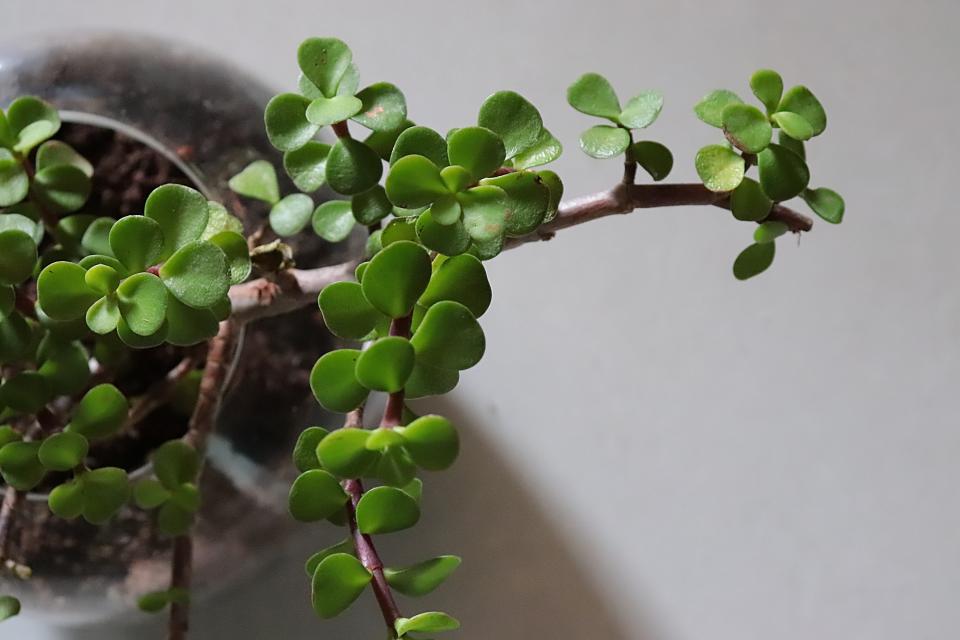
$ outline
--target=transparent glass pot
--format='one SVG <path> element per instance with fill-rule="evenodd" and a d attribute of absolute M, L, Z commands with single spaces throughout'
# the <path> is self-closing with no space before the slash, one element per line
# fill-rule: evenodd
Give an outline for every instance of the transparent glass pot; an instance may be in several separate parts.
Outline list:
<path fill-rule="evenodd" d="M 60 109 L 64 121 L 116 130 L 163 154 L 208 198 L 221 201 L 244 218 L 249 231 L 257 226 L 267 212 L 248 202 L 241 203 L 228 191 L 227 180 L 253 159 L 264 158 L 277 162 L 279 154 L 270 146 L 263 131 L 262 110 L 271 94 L 268 88 L 227 63 L 190 47 L 149 37 L 98 33 L 63 35 L 0 47 L 0 103 L 5 105 L 18 95 L 38 95 Z M 202 596 L 204 589 L 228 586 L 271 559 L 270 553 L 297 531 L 286 512 L 286 494 L 294 472 L 289 455 L 298 433 L 307 425 L 328 422 L 309 392 L 307 376 L 314 359 L 333 345 L 315 308 L 259 322 L 247 327 L 238 349 L 230 390 L 224 399 L 203 480 L 203 504 L 195 529 L 195 590 Z M 24 602 L 24 615 L 38 615 L 51 624 L 79 625 L 133 613 L 133 603 L 139 594 L 165 586 L 169 579 L 170 542 L 158 536 L 149 516 L 129 506 L 105 527 L 50 519 L 43 494 L 30 494 L 18 508 L 12 534 L 20 537 L 10 556 L 29 551 L 33 577 L 22 582 L 3 574 L 3 590 L 15 592 Z M 302 264 L 317 265 L 341 261 L 354 243 L 335 248 L 315 238 L 301 240 L 295 248 Z M 134 476 L 149 471 L 144 465 L 130 465 Z"/>

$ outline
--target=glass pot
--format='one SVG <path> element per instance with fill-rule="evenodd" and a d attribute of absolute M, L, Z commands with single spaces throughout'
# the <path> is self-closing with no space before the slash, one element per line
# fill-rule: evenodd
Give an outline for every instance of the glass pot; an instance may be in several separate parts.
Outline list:
<path fill-rule="evenodd" d="M 63 35 L 0 48 L 0 104 L 6 105 L 18 95 L 37 95 L 59 108 L 65 123 L 79 123 L 118 131 L 162 154 L 210 199 L 218 200 L 244 219 L 248 232 L 257 227 L 267 213 L 261 208 L 238 200 L 228 189 L 227 180 L 251 161 L 262 157 L 276 163 L 280 155 L 269 145 L 263 130 L 262 110 L 271 94 L 267 87 L 227 63 L 190 47 L 149 37 L 96 33 Z M 289 454 L 298 434 L 306 425 L 328 421 L 310 394 L 307 376 L 314 359 L 333 345 L 315 306 L 286 316 L 260 321 L 246 328 L 235 361 L 231 387 L 224 399 L 202 483 L 203 503 L 195 528 L 195 594 L 202 595 L 205 588 L 229 586 L 271 559 L 270 553 L 297 530 L 286 512 L 286 494 L 294 473 Z M 40 615 L 46 623 L 74 626 L 136 613 L 133 604 L 138 595 L 168 585 L 170 541 L 157 536 L 151 515 L 129 506 L 105 527 L 50 519 L 44 494 L 29 494 L 16 511 L 11 558 L 27 549 L 33 576 L 24 582 L 3 574 L 3 590 L 17 594 L 24 602 L 24 616 Z M 294 249 L 302 264 L 316 266 L 340 261 L 356 246 L 349 242 L 336 248 L 316 238 L 298 240 Z M 129 465 L 133 476 L 149 472 L 145 459 Z"/>

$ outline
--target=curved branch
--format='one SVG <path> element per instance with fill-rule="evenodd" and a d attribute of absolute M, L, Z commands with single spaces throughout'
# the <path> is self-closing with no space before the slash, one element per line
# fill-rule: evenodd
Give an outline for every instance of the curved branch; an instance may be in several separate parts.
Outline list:
<path fill-rule="evenodd" d="M 527 243 L 551 239 L 560 230 L 612 215 L 627 214 L 638 209 L 698 205 L 710 205 L 725 209 L 731 208 L 729 194 L 712 192 L 699 183 L 676 184 L 620 184 L 609 190 L 566 201 L 561 204 L 554 219 L 544 224 L 531 234 L 506 240 L 505 249 L 515 248 Z M 293 269 L 279 273 L 276 277 L 259 279 L 231 287 L 230 298 L 233 305 L 233 319 L 240 323 L 278 315 L 315 303 L 320 291 L 328 284 L 352 278 L 358 261 L 350 262 L 308 270 Z M 775 204 L 765 221 L 783 221 L 793 233 L 809 232 L 814 224 L 811 218 L 780 204 Z"/>

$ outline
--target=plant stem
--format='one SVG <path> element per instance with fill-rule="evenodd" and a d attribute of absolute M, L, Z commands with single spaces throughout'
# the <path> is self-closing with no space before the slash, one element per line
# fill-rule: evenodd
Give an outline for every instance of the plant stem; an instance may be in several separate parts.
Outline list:
<path fill-rule="evenodd" d="M 2 505 L 0 505 L 0 564 L 6 563 L 9 546 L 9 535 L 14 514 L 21 497 L 21 493 L 12 486 L 7 486 L 3 498 Z"/>
<path fill-rule="evenodd" d="M 222 396 L 225 390 L 239 327 L 232 319 L 220 323 L 217 335 L 211 339 L 196 404 L 190 420 L 188 431 L 182 439 L 199 452 L 202 463 L 208 440 L 216 425 L 216 418 Z M 178 588 L 189 591 L 192 580 L 193 543 L 191 533 L 175 537 L 171 565 L 171 588 Z M 168 627 L 168 640 L 185 640 L 189 626 L 189 600 L 171 603 Z"/>
<path fill-rule="evenodd" d="M 404 400 L 404 390 L 402 389 L 389 394 L 382 419 L 380 425 L 381 427 L 391 429 L 401 425 L 403 420 Z M 412 315 L 408 315 L 403 317 L 392 319 L 389 331 L 389 336 L 397 336 L 409 339 L 411 332 Z"/>
<path fill-rule="evenodd" d="M 710 205 L 726 209 L 730 207 L 728 195 L 715 193 L 698 183 L 672 184 L 618 185 L 611 189 L 561 203 L 556 217 L 529 235 L 508 239 L 504 249 L 514 248 L 527 243 L 551 239 L 557 231 L 616 214 L 627 214 L 637 209 L 697 205 Z M 329 283 L 352 279 L 357 261 L 343 263 L 310 270 L 288 270 L 293 284 L 281 285 L 268 277 L 233 286 L 230 291 L 234 320 L 243 323 L 266 317 L 280 315 L 316 303 L 316 296 Z M 775 204 L 766 220 L 784 222 L 793 233 L 811 231 L 813 223 L 809 217 L 783 205 Z"/>
<path fill-rule="evenodd" d="M 386 625 L 392 634 L 395 627 L 395 623 L 402 615 L 384 575 L 382 562 L 370 536 L 359 531 L 356 516 L 356 508 L 365 491 L 360 480 L 354 479 L 345 481 L 344 487 L 350 498 L 346 506 L 350 531 L 358 557 L 363 565 L 372 575 L 371 586 Z"/>
<path fill-rule="evenodd" d="M 133 430 L 138 424 L 155 410 L 167 402 L 170 398 L 178 383 L 192 371 L 196 360 L 191 354 L 184 358 L 161 379 L 148 388 L 146 392 L 133 402 L 127 420 L 124 425 L 123 430 L 128 432 Z"/>

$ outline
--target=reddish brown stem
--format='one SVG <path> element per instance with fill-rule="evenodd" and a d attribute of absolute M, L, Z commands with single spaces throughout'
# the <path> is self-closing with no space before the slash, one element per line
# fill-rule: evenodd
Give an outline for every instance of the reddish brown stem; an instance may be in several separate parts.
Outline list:
<path fill-rule="evenodd" d="M 192 580 L 193 548 L 192 537 L 188 534 L 175 537 L 173 548 L 173 557 L 171 565 L 171 588 L 189 590 Z M 186 640 L 189 627 L 189 597 L 171 604 L 168 631 L 168 640 Z"/>
<path fill-rule="evenodd" d="M 351 136 L 347 122 L 348 121 L 340 121 L 332 125 L 332 129 L 338 138 L 350 138 Z"/>
<path fill-rule="evenodd" d="M 401 425 L 403 421 L 404 399 L 404 390 L 401 389 L 397 391 L 389 394 L 380 426 L 384 428 L 392 428 Z M 389 335 L 406 338 L 410 337 L 412 319 L 411 314 L 403 317 L 392 320 L 389 330 Z"/>
<path fill-rule="evenodd" d="M 356 508 L 363 495 L 364 491 L 361 481 L 355 479 L 344 482 L 344 487 L 350 498 L 346 508 L 347 510 L 349 527 L 358 558 L 372 576 L 371 586 L 384 620 L 389 630 L 393 633 L 396 622 L 402 615 L 384 575 L 382 562 L 370 536 L 359 531 L 356 516 Z"/>
<path fill-rule="evenodd" d="M 11 486 L 8 486 L 4 493 L 2 504 L 0 507 L 0 563 L 6 562 L 9 546 L 9 535 L 14 514 L 21 497 L 21 492 L 15 489 Z"/>

